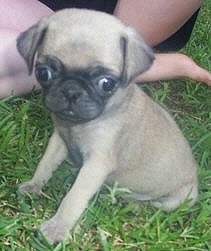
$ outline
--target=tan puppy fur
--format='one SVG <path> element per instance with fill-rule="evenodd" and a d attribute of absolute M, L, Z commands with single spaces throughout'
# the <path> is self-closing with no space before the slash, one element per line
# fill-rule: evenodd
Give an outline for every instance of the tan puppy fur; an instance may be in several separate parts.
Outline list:
<path fill-rule="evenodd" d="M 134 83 L 134 79 L 142 72 L 149 68 L 153 61 L 153 53 L 136 32 L 123 24 L 112 16 L 99 12 L 84 10 L 69 9 L 61 11 L 49 17 L 42 19 L 39 23 L 20 35 L 17 45 L 19 51 L 25 60 L 30 73 L 32 72 L 34 59 L 37 53 L 36 73 L 42 81 L 46 106 L 51 111 L 55 126 L 55 130 L 50 140 L 46 151 L 32 179 L 20 186 L 19 191 L 24 192 L 40 192 L 59 164 L 73 151 L 75 160 L 81 168 L 74 184 L 63 200 L 55 216 L 41 225 L 41 230 L 49 242 L 53 243 L 62 239 L 74 225 L 87 205 L 89 200 L 101 186 L 105 182 L 118 182 L 119 185 L 130 189 L 131 195 L 138 200 L 147 200 L 156 206 L 168 211 L 175 209 L 188 198 L 190 207 L 196 201 L 198 192 L 197 183 L 197 165 L 192 156 L 190 148 L 174 121 L 167 112 L 155 103 Z M 117 78 L 115 90 L 107 91 L 111 86 L 102 87 L 108 96 L 104 97 L 101 89 L 99 92 L 99 80 L 97 87 L 93 84 L 94 94 L 85 86 L 84 80 L 78 80 L 77 74 L 89 71 L 93 72 L 99 65 L 109 69 L 109 74 Z M 57 66 L 48 65 L 51 56 L 56 57 Z M 80 108 L 71 108 L 73 95 Z M 59 81 L 56 76 L 62 73 L 69 77 Z M 82 113 L 85 120 L 78 123 L 70 118 L 82 119 Z M 102 105 L 96 105 L 95 100 L 97 95 Z M 85 102 L 89 102 L 91 108 L 84 105 Z M 44 72 L 40 71 L 39 64 L 44 68 Z M 57 71 L 57 75 L 52 71 L 55 67 Z M 81 96 L 83 98 L 82 103 L 78 103 Z M 82 109 L 88 109 L 84 114 Z M 90 83 L 94 80 L 90 76 Z M 67 102 L 67 93 L 70 97 Z M 63 101 L 70 103 L 64 105 Z M 75 83 L 80 83 L 78 88 Z M 108 75 L 107 71 L 104 76 Z"/>

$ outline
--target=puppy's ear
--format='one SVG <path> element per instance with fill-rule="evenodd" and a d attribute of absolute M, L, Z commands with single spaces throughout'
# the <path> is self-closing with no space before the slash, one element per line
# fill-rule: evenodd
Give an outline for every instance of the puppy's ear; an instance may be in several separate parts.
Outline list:
<path fill-rule="evenodd" d="M 37 50 L 39 46 L 42 42 L 47 29 L 47 24 L 46 19 L 44 19 L 38 23 L 27 30 L 25 32 L 21 33 L 17 40 L 17 48 L 19 52 L 24 59 L 27 65 L 28 69 L 29 75 L 32 73 L 34 58 Z"/>
<path fill-rule="evenodd" d="M 137 33 L 136 31 L 131 28 L 127 28 L 126 30 L 126 34 L 121 37 L 120 40 L 120 44 L 122 52 L 123 57 L 122 72 L 122 79 L 125 86 L 130 83 L 130 81 L 134 79 L 143 72 L 150 68 L 152 64 L 154 59 L 154 55 L 152 50 Z"/>

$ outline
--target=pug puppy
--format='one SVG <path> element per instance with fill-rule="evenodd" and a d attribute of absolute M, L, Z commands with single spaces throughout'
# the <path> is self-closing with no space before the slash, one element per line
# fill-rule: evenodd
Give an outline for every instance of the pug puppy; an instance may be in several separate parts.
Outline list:
<path fill-rule="evenodd" d="M 61 203 L 55 216 L 41 225 L 41 230 L 48 241 L 52 243 L 62 240 L 74 225 L 92 197 L 104 182 L 117 182 L 120 186 L 128 188 L 131 192 L 131 196 L 138 200 L 149 201 L 156 207 L 169 211 L 178 208 L 186 199 L 191 207 L 195 203 L 198 194 L 197 165 L 192 156 L 190 148 L 176 124 L 169 114 L 147 96 L 134 82 L 136 77 L 150 67 L 154 58 L 152 51 L 138 34 L 131 28 L 126 26 L 114 17 L 108 14 L 89 10 L 70 9 L 60 11 L 43 19 L 19 36 L 17 43 L 18 50 L 26 62 L 30 75 L 35 67 L 35 74 L 43 89 L 45 105 L 51 113 L 55 125 L 55 129 L 44 155 L 40 162 L 32 179 L 20 186 L 19 191 L 41 193 L 42 189 L 61 162 L 69 157 L 80 170 L 75 182 Z"/>

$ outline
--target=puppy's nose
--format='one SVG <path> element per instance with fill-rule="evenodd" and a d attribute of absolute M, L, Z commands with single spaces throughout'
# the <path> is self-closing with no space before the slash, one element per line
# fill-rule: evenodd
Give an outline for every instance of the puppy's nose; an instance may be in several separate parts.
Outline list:
<path fill-rule="evenodd" d="M 49 110 L 54 111 L 52 112 L 57 112 L 67 109 L 69 105 L 67 98 L 60 92 L 61 93 L 50 92 L 52 93 L 48 93 L 45 98 L 45 104 Z"/>
<path fill-rule="evenodd" d="M 83 91 L 67 90 L 69 91 L 67 91 L 64 93 L 65 97 L 73 103 L 74 103 L 83 95 Z"/>

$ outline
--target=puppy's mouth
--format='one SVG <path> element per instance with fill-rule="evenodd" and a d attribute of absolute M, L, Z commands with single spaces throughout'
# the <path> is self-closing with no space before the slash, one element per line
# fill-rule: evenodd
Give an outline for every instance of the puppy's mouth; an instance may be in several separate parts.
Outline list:
<path fill-rule="evenodd" d="M 69 93 L 65 92 L 65 95 L 63 92 L 57 93 L 56 92 L 54 96 L 52 93 L 48 93 L 45 98 L 45 103 L 47 108 L 57 117 L 62 120 L 69 121 L 73 123 L 84 123 L 94 119 L 98 117 L 102 112 L 104 108 L 104 104 L 103 104 L 102 100 L 94 99 L 88 95 L 88 93 L 84 91 L 77 92 L 73 92 L 69 91 Z"/>
<path fill-rule="evenodd" d="M 96 118 L 101 114 L 102 110 L 100 109 L 99 109 L 98 105 L 93 103 L 86 106 L 81 103 L 78 107 L 74 104 L 70 105 L 70 106 L 68 109 L 56 112 L 51 111 L 57 116 L 57 117 L 63 120 L 67 120 L 76 123 L 83 123 L 87 122 Z"/>

